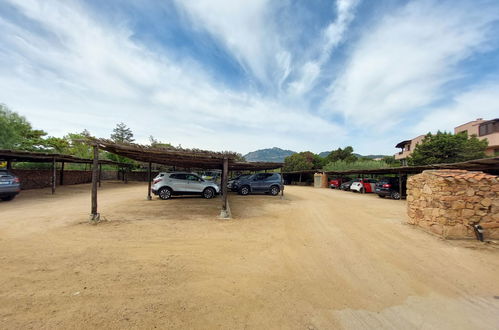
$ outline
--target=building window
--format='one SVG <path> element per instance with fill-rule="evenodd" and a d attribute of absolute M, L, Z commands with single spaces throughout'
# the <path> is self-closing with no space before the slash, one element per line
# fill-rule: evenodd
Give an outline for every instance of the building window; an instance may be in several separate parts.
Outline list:
<path fill-rule="evenodd" d="M 491 134 L 495 132 L 499 132 L 499 125 L 495 125 L 495 123 L 493 122 L 487 122 L 489 123 L 485 123 L 479 126 L 479 136 L 482 136 Z"/>

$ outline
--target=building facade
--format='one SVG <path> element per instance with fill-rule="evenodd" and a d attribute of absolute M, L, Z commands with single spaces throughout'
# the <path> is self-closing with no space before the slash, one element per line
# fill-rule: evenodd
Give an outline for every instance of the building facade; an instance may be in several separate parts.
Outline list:
<path fill-rule="evenodd" d="M 456 127 L 454 130 L 455 134 L 462 132 L 466 132 L 469 136 L 476 135 L 479 139 L 488 141 L 488 146 L 486 150 L 486 155 L 499 155 L 499 118 L 494 119 L 490 120 L 483 120 L 481 117 L 475 120 Z"/>
<path fill-rule="evenodd" d="M 417 143 L 418 144 L 424 139 L 425 135 L 421 135 L 419 136 L 414 138 L 410 140 L 406 140 L 399 143 L 394 147 L 399 148 L 401 148 L 401 151 L 395 154 L 394 157 L 395 159 L 400 161 L 402 166 L 406 166 L 407 164 L 407 159 L 412 153 L 416 147 Z"/>
<path fill-rule="evenodd" d="M 457 134 L 461 132 L 466 132 L 469 136 L 476 135 L 479 139 L 488 141 L 488 146 L 486 150 L 486 154 L 491 156 L 495 155 L 499 155 L 499 118 L 490 120 L 486 120 L 479 118 L 475 120 L 455 127 L 454 134 Z M 421 135 L 410 140 L 406 140 L 399 143 L 394 147 L 399 148 L 402 150 L 394 155 L 395 159 L 399 160 L 403 166 L 407 165 L 407 159 L 412 153 L 417 145 L 424 139 L 425 135 Z"/>

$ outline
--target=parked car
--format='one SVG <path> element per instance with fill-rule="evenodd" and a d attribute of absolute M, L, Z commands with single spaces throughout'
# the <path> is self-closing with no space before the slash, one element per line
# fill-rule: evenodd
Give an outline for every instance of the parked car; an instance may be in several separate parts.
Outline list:
<path fill-rule="evenodd" d="M 9 201 L 15 198 L 17 194 L 19 194 L 21 186 L 19 178 L 7 170 L 0 170 L 0 199 L 4 201 Z"/>
<path fill-rule="evenodd" d="M 187 195 L 198 194 L 205 198 L 209 199 L 215 197 L 220 191 L 220 187 L 215 182 L 202 179 L 196 174 L 184 172 L 177 172 L 173 173 L 160 173 L 154 178 L 152 188 L 152 193 L 159 196 L 163 200 L 169 199 L 174 195 Z"/>
<path fill-rule="evenodd" d="M 402 179 L 402 195 L 400 194 L 399 185 L 399 179 L 393 177 L 381 179 L 376 185 L 375 192 L 379 197 L 384 198 L 389 195 L 393 199 L 400 199 L 406 197 L 406 187 L 407 177 L 403 176 Z"/>
<path fill-rule="evenodd" d="M 280 191 L 281 191 L 285 188 L 281 183 L 281 175 L 278 173 L 258 173 L 242 179 L 238 181 L 239 188 L 238 192 L 242 195 L 247 195 L 251 193 L 255 193 L 260 192 L 265 193 L 269 193 L 274 196 L 278 195 Z"/>
<path fill-rule="evenodd" d="M 237 192 L 239 188 L 239 181 L 250 176 L 250 174 L 243 174 L 245 175 L 240 175 L 228 181 L 228 188 L 232 190 L 233 192 Z"/>
<path fill-rule="evenodd" d="M 337 178 L 329 181 L 329 187 L 332 189 L 340 189 L 340 187 L 344 180 L 341 178 Z"/>
<path fill-rule="evenodd" d="M 350 190 L 354 192 L 359 192 L 372 193 L 375 191 L 375 187 L 377 180 L 371 179 L 361 179 L 352 183 Z"/>
<path fill-rule="evenodd" d="M 340 185 L 340 189 L 345 191 L 349 191 L 351 186 L 356 180 L 351 180 L 344 182 Z"/>

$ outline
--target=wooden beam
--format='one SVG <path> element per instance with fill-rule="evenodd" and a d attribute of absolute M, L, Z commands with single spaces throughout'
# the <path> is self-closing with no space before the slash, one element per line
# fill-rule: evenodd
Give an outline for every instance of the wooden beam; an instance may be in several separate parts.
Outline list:
<path fill-rule="evenodd" d="M 150 161 L 148 164 L 148 187 L 147 200 L 152 200 L 151 191 L 151 187 L 152 175 L 152 171 L 151 166 L 152 168 L 152 164 Z"/>
<path fill-rule="evenodd" d="M 100 214 L 98 213 L 97 202 L 98 175 L 99 159 L 99 149 L 97 145 L 93 145 L 93 155 L 92 178 L 91 201 L 91 210 L 90 221 L 100 221 Z"/>
<path fill-rule="evenodd" d="M 283 175 L 282 168 L 280 168 L 281 185 L 280 190 L 281 188 L 281 199 L 283 199 L 284 189 L 284 184 Z"/>
<path fill-rule="evenodd" d="M 52 178 L 51 182 L 52 194 L 55 194 L 56 186 L 56 161 L 55 156 L 52 160 Z"/>
<path fill-rule="evenodd" d="M 102 171 L 102 164 L 99 164 L 98 182 L 98 187 L 101 187 L 101 183 Z"/>
<path fill-rule="evenodd" d="M 60 184 L 61 186 L 64 185 L 64 170 L 65 162 L 63 161 L 62 163 L 61 161 L 60 177 Z"/>
<path fill-rule="evenodd" d="M 222 173 L 221 187 L 222 199 L 222 210 L 220 216 L 222 218 L 227 219 L 231 217 L 230 212 L 228 205 L 228 191 L 227 187 L 228 181 L 228 174 L 229 162 L 228 158 L 224 158 L 223 160 Z"/>
<path fill-rule="evenodd" d="M 402 201 L 402 175 L 400 171 L 398 174 L 399 188 L 400 201 L 401 199 Z"/>

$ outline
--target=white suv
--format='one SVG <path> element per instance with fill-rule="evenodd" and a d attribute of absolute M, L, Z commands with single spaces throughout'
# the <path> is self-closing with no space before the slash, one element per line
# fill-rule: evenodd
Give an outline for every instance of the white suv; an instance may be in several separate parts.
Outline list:
<path fill-rule="evenodd" d="M 174 195 L 179 195 L 198 194 L 205 198 L 209 199 L 215 197 L 220 191 L 220 187 L 215 182 L 202 179 L 196 174 L 184 172 L 177 172 L 173 173 L 160 173 L 153 179 L 152 192 L 163 200 L 170 199 Z"/>

